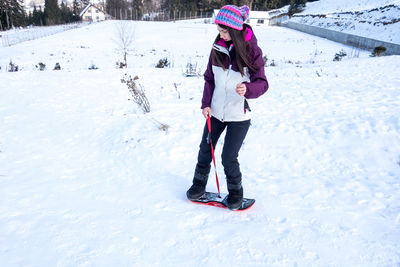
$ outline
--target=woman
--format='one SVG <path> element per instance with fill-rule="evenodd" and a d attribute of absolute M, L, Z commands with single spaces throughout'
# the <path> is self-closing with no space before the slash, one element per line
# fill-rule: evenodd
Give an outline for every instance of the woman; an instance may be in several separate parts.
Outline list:
<path fill-rule="evenodd" d="M 201 108 L 204 117 L 211 116 L 211 136 L 208 137 L 208 129 L 205 125 L 194 175 L 193 184 L 187 192 L 188 199 L 195 200 L 199 198 L 204 194 L 210 170 L 212 158 L 211 149 L 208 139 L 210 137 L 215 146 L 221 134 L 226 128 L 226 133 L 222 155 L 222 162 L 227 180 L 228 195 L 227 204 L 229 209 L 234 210 L 240 208 L 243 198 L 242 176 L 238 160 L 238 154 L 250 125 L 251 109 L 251 100 L 260 96 L 268 90 L 268 83 L 264 73 L 264 63 L 261 49 L 257 46 L 257 40 L 250 26 L 244 23 L 248 17 L 250 9 L 246 6 L 241 7 L 227 5 L 221 8 L 215 19 L 219 33 L 213 45 L 206 71 L 204 75 L 205 81 Z"/>

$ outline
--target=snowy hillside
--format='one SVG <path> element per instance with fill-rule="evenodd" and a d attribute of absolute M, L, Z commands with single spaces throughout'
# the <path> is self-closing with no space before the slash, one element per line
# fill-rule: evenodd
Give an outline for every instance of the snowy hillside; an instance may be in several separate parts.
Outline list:
<path fill-rule="evenodd" d="M 327 266 L 397 266 L 400 262 L 400 99 L 399 56 L 371 58 L 368 53 L 288 29 L 276 27 L 254 29 L 267 60 L 266 72 L 271 88 L 252 108 L 254 113 L 251 127 L 240 154 L 245 195 L 257 199 L 254 207 L 246 213 L 193 204 L 184 195 L 191 184 L 201 134 L 205 121 L 200 112 L 203 78 L 182 76 L 188 62 L 197 63 L 198 71 L 203 72 L 217 30 L 215 25 L 180 23 L 133 22 L 135 39 L 128 56 L 128 69 L 116 69 L 116 62 L 123 59 L 116 41 L 117 21 L 108 21 L 0 49 L 0 266 Z M 136 81 L 144 86 L 152 111 L 146 115 L 131 101 L 127 86 L 120 82 L 125 73 L 140 78 Z M 223 193 L 226 189 L 220 158 L 223 137 L 216 148 L 218 170 Z M 169 68 L 154 68 L 159 60 L 166 58 L 171 64 Z M 332 57 L 342 49 L 348 55 L 335 63 Z M 7 72 L 10 61 L 19 66 L 19 72 Z M 216 191 L 215 179 L 211 175 L 207 190 Z M 168 125 L 167 132 L 159 129 L 161 123 Z M 62 70 L 52 70 L 58 62 Z M 39 72 L 40 62 L 47 66 Z"/>
<path fill-rule="evenodd" d="M 400 0 L 360 0 L 356 1 L 340 0 L 319 0 L 321 1 L 307 3 L 306 7 L 304 11 L 293 16 L 292 21 L 330 29 L 367 37 L 385 41 L 400 44 Z"/>
<path fill-rule="evenodd" d="M 400 5 L 400 0 L 357 0 L 353 1 L 343 0 L 320 0 L 313 2 L 308 2 L 306 5 L 306 10 L 301 13 L 308 14 L 323 14 L 339 12 L 360 11 L 372 9 L 389 5 Z"/>

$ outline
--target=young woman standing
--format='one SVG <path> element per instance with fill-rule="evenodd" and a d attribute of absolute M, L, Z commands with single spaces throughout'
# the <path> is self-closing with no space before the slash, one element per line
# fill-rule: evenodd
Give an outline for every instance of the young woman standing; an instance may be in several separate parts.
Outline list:
<path fill-rule="evenodd" d="M 211 166 L 212 157 L 210 144 L 208 139 L 211 138 L 214 147 L 222 133 L 226 128 L 226 134 L 222 154 L 222 162 L 227 180 L 227 186 L 229 194 L 227 198 L 227 205 L 232 211 L 240 208 L 243 198 L 242 176 L 238 160 L 238 154 L 250 126 L 251 108 L 251 101 L 265 93 L 269 87 L 264 71 L 264 63 L 262 51 L 257 44 L 257 40 L 250 26 L 244 23 L 247 19 L 249 14 L 249 8 L 245 6 L 239 7 L 231 5 L 226 5 L 221 8 L 215 19 L 219 33 L 213 45 L 206 71 L 204 75 L 205 81 L 202 102 L 202 113 L 206 118 L 211 117 L 211 135 L 209 136 L 207 124 L 205 125 L 194 175 L 193 184 L 187 192 L 188 199 L 195 200 L 199 198 L 204 194 Z"/>

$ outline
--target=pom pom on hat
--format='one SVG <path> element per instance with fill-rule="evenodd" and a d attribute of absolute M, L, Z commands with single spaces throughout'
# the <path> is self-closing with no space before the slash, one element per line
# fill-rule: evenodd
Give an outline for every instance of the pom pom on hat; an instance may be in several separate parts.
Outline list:
<path fill-rule="evenodd" d="M 239 8 L 242 12 L 243 20 L 245 21 L 249 18 L 249 14 L 250 10 L 248 6 L 244 5 L 245 6 L 242 6 Z"/>
<path fill-rule="evenodd" d="M 242 30 L 243 28 L 243 23 L 248 19 L 249 15 L 249 7 L 247 6 L 238 7 L 233 5 L 224 5 L 220 10 L 217 15 L 215 19 L 215 23 L 227 26 L 237 30 Z"/>

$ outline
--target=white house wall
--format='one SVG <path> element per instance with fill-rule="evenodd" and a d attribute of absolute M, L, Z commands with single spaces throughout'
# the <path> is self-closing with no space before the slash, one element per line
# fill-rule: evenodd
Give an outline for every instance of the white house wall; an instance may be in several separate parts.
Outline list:
<path fill-rule="evenodd" d="M 82 18 L 83 21 L 94 21 L 92 22 L 104 21 L 106 18 L 104 13 L 98 9 L 92 6 L 90 7 L 89 7 L 83 15 Z"/>

